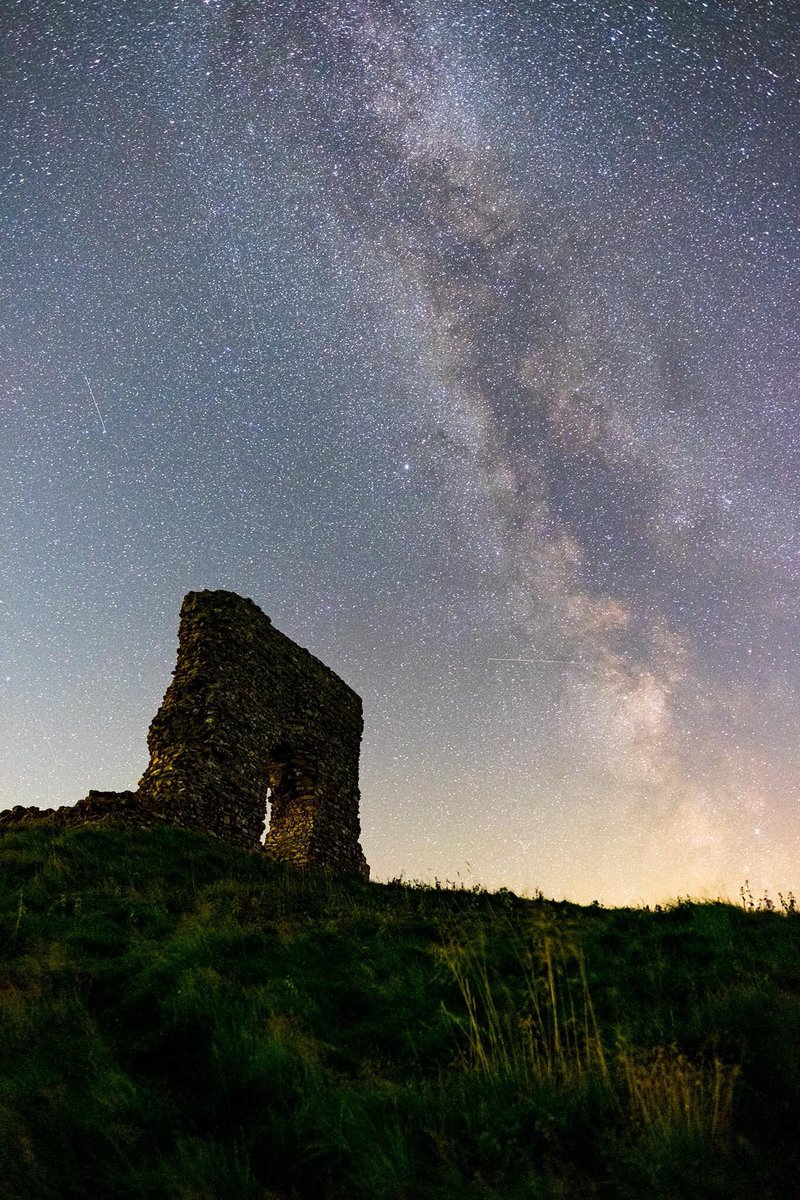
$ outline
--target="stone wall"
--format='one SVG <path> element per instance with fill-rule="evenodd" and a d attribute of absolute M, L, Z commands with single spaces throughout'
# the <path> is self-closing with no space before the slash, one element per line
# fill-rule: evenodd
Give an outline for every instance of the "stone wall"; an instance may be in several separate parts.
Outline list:
<path fill-rule="evenodd" d="M 317 866 L 368 877 L 369 871 L 360 846 L 358 763 L 363 724 L 361 699 L 323 663 L 278 631 L 252 601 L 226 591 L 189 592 L 181 609 L 178 656 L 173 680 L 148 733 L 150 761 L 136 793 L 92 793 L 77 805 L 68 823 L 104 818 L 111 811 L 140 825 L 163 819 L 211 833 L 246 848 L 260 848 L 269 793 L 271 817 L 264 848 L 274 857 L 303 866 Z M 0 816 L 0 825 L 16 824 L 54 812 L 16 809 Z"/>
<path fill-rule="evenodd" d="M 102 792 L 91 790 L 86 797 L 76 804 L 44 809 L 18 806 L 0 812 L 0 831 L 23 827 L 42 821 L 46 821 L 58 828 L 123 820 L 127 823 L 146 828 L 151 827 L 161 822 L 161 818 L 143 805 L 138 793 L 130 791 L 120 792 Z"/>
<path fill-rule="evenodd" d="M 147 735 L 151 761 L 140 783 L 140 794 L 160 813 L 245 846 L 256 847 L 264 829 L 268 787 L 270 791 L 271 819 L 265 847 L 277 857 L 304 865 L 319 865 L 366 875 L 368 870 L 360 846 L 358 763 L 363 724 L 361 699 L 325 665 L 277 630 L 253 602 L 226 591 L 204 591 L 187 594 L 182 607 L 177 664 L 173 681 Z"/>

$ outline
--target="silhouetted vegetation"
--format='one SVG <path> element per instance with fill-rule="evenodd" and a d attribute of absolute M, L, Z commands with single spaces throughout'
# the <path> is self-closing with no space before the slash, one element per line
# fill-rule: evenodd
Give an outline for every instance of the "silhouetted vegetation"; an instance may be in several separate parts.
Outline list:
<path fill-rule="evenodd" d="M 0 840 L 0 1192 L 9 1199 L 280 1200 L 554 1200 L 558 1198 L 777 1200 L 796 1194 L 800 1098 L 800 918 L 788 900 L 771 911 L 744 893 L 742 906 L 681 901 L 662 910 L 607 910 L 452 888 L 369 884 L 294 871 L 175 827 L 140 833 L 109 826 L 60 831 L 41 825 Z"/>

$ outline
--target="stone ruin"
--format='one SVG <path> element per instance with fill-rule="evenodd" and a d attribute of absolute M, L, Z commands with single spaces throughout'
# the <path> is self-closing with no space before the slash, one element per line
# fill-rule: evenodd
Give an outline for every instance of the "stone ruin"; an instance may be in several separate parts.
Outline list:
<path fill-rule="evenodd" d="M 151 759 L 138 788 L 144 800 L 162 814 L 245 847 L 257 847 L 264 831 L 268 790 L 271 813 L 265 846 L 274 857 L 304 865 L 315 865 L 366 875 L 368 870 L 360 845 L 358 766 L 363 723 L 361 699 L 323 663 L 274 628 L 269 618 L 251 601 L 225 591 L 190 592 L 182 605 L 178 657 L 174 678 L 147 735 Z"/>
<path fill-rule="evenodd" d="M 189 592 L 182 604 L 177 662 L 173 680 L 147 734 L 150 761 L 136 792 L 110 793 L 91 792 L 74 806 L 51 810 L 15 808 L 0 814 L 0 829 L 51 816 L 68 825 L 118 818 L 147 827 L 163 820 L 212 834 L 243 848 L 264 849 L 271 857 L 305 867 L 319 867 L 368 878 L 369 870 L 360 845 L 358 766 L 363 725 L 361 700 L 330 668 L 277 630 L 256 604 L 229 591 Z M 264 838 L 268 802 L 271 816 Z"/>

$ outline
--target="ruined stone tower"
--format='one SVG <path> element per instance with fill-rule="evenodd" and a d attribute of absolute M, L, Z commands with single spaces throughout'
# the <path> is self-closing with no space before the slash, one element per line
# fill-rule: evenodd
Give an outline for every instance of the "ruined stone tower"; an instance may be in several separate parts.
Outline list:
<path fill-rule="evenodd" d="M 227 591 L 189 592 L 182 604 L 177 663 L 173 680 L 147 734 L 151 759 L 138 788 L 142 801 L 162 816 L 214 834 L 245 847 L 257 848 L 263 833 L 268 799 L 271 815 L 265 842 L 266 851 L 283 860 L 368 876 L 368 869 L 360 844 L 358 764 L 363 721 L 361 699 L 323 663 L 278 631 L 254 602 Z"/>

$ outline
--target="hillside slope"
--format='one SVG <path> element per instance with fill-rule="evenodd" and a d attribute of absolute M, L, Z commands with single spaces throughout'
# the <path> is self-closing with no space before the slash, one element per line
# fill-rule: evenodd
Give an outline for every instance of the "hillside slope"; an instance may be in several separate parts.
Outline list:
<path fill-rule="evenodd" d="M 800 916 L 681 903 L 663 912 L 588 908 L 459 890 L 371 884 L 298 873 L 177 828 L 134 832 L 113 826 L 59 830 L 44 825 L 0 838 L 0 1191 L 11 1200 L 217 1199 L 536 1200 L 554 1197 L 784 1199 L 797 1195 L 800 1088 Z"/>

